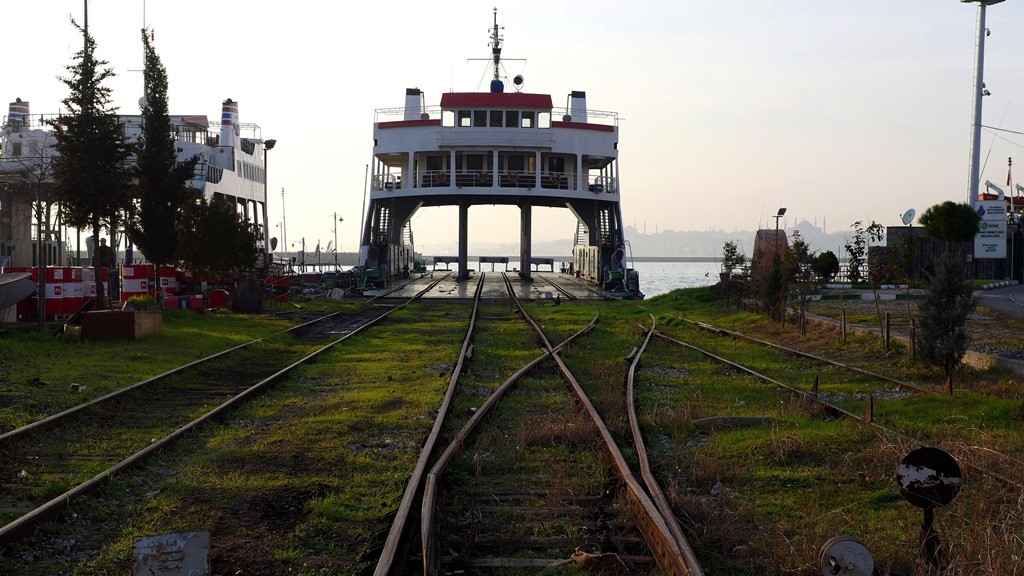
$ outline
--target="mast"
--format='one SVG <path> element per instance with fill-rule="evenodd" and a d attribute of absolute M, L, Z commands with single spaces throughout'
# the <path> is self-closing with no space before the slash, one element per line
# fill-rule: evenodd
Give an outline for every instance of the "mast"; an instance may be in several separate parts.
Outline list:
<path fill-rule="evenodd" d="M 501 43 L 503 39 L 499 34 L 500 29 L 497 20 L 497 9 L 495 6 L 494 11 L 494 23 L 491 37 L 492 57 L 494 65 L 493 80 L 500 80 Z"/>

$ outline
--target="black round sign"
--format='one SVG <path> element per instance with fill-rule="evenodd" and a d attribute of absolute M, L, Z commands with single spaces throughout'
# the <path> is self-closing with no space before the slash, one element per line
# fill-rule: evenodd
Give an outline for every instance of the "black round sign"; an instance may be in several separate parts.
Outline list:
<path fill-rule="evenodd" d="M 945 506 L 954 499 L 960 488 L 962 476 L 960 467 L 954 458 L 946 452 L 934 447 L 922 447 L 912 451 L 903 459 L 896 472 L 896 479 L 901 491 L 901 495 L 910 503 L 921 508 L 929 508 Z"/>

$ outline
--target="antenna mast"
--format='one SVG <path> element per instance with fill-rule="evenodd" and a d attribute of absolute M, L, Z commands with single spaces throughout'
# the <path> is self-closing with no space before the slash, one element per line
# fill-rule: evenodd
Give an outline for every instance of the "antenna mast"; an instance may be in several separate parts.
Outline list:
<path fill-rule="evenodd" d="M 494 23 L 491 38 L 492 56 L 494 65 L 493 80 L 500 80 L 501 43 L 503 39 L 499 34 L 500 29 L 497 20 L 497 10 L 496 6 L 493 10 L 494 12 Z"/>

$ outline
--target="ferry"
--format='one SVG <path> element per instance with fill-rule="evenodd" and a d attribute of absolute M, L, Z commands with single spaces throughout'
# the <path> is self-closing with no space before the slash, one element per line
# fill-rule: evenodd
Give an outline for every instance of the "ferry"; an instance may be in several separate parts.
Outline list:
<path fill-rule="evenodd" d="M 57 114 L 32 115 L 29 102 L 17 97 L 11 104 L 0 128 L 0 208 L 0 266 L 39 266 L 35 237 L 42 230 L 48 265 L 70 264 L 68 230 L 60 220 L 53 188 L 51 162 L 56 153 L 56 135 L 52 126 Z M 171 122 L 175 129 L 178 158 L 183 161 L 196 155 L 200 157 L 191 182 L 186 184 L 197 190 L 208 200 L 216 199 L 232 202 L 239 213 L 259 227 L 265 240 L 265 252 L 271 252 L 267 215 L 266 154 L 276 141 L 263 139 L 259 125 L 239 122 L 239 102 L 229 98 L 222 101 L 220 121 L 212 121 L 205 115 L 171 115 Z M 130 141 L 137 141 L 142 131 L 142 115 L 120 115 L 120 120 Z M 36 214 L 44 214 L 42 225 L 36 222 Z"/>
<path fill-rule="evenodd" d="M 567 95 L 566 108 L 554 107 L 552 95 L 524 92 L 522 75 L 513 77 L 509 92 L 501 75 L 502 37 L 496 10 L 490 40 L 493 75 L 488 92 L 450 92 L 442 94 L 439 105 L 428 106 L 420 88 L 407 88 L 404 107 L 376 109 L 373 127 L 373 149 L 369 201 L 361 234 L 358 270 L 364 285 L 383 284 L 391 278 L 406 276 L 416 268 L 411 220 L 420 207 L 458 206 L 458 279 L 468 279 L 468 233 L 469 207 L 482 204 L 519 206 L 520 212 L 520 275 L 525 282 L 531 281 L 533 207 L 559 207 L 571 210 L 577 221 L 570 272 L 622 298 L 641 298 L 638 273 L 627 266 L 627 245 L 620 206 L 621 193 L 618 158 L 619 125 L 617 113 L 589 109 L 586 92 L 574 90 Z"/>

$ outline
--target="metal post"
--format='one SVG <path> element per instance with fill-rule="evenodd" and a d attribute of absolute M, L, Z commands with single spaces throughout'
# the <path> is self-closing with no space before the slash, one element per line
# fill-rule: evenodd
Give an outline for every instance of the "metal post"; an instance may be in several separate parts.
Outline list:
<path fill-rule="evenodd" d="M 982 119 L 982 100 L 985 89 L 983 80 L 984 54 L 986 31 L 986 12 L 987 4 L 992 3 L 992 0 L 979 0 L 978 16 L 974 88 L 974 107 L 970 164 L 969 205 L 974 209 L 978 198 L 980 175 L 981 129 Z"/>

